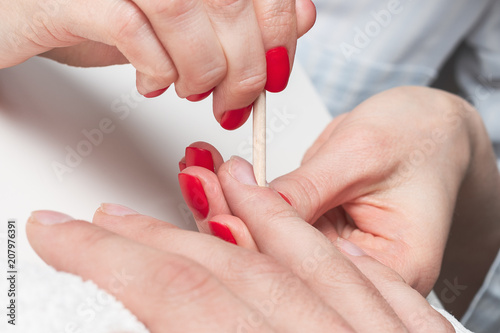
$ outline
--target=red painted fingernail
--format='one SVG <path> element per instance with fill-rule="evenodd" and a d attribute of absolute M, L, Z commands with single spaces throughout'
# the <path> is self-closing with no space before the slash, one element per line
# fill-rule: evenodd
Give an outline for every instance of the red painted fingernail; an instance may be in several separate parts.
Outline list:
<path fill-rule="evenodd" d="M 185 98 L 188 100 L 192 102 L 197 102 L 202 100 L 209 96 L 213 91 L 214 89 L 213 87 L 212 89 L 206 92 L 201 94 L 197 94 L 191 95 Z"/>
<path fill-rule="evenodd" d="M 185 153 L 185 163 L 186 167 L 193 166 L 198 166 L 203 167 L 213 172 L 215 172 L 214 168 L 214 164 L 211 152 L 205 149 L 194 147 L 187 147 Z"/>
<path fill-rule="evenodd" d="M 182 194 L 189 208 L 200 218 L 205 218 L 208 214 L 209 209 L 208 200 L 206 196 L 202 185 L 199 179 L 191 175 L 187 174 L 180 173 L 178 176 L 180 186 Z"/>
<path fill-rule="evenodd" d="M 211 221 L 208 222 L 211 231 L 213 235 L 221 239 L 233 244 L 237 244 L 235 239 L 230 230 L 229 227 L 223 224 L 217 222 Z"/>
<path fill-rule="evenodd" d="M 278 191 L 279 195 L 291 206 L 292 206 L 291 202 L 285 195 Z"/>
<path fill-rule="evenodd" d="M 187 166 L 185 162 L 184 161 L 180 161 L 179 164 L 179 170 L 182 172 Z"/>
<path fill-rule="evenodd" d="M 240 109 L 226 111 L 222 116 L 220 123 L 223 128 L 227 130 L 234 130 L 240 127 L 245 123 L 249 116 L 252 110 L 253 104 L 252 104 L 247 107 Z"/>
<path fill-rule="evenodd" d="M 267 81 L 265 87 L 266 90 L 270 92 L 279 92 L 283 91 L 286 87 L 289 79 L 290 73 L 290 63 L 288 53 L 286 47 L 278 47 L 268 51 L 266 54 L 267 70 Z"/>
<path fill-rule="evenodd" d="M 168 87 L 161 89 L 156 91 L 145 94 L 144 97 L 149 98 L 154 98 L 159 96 L 163 94 L 168 88 Z"/>

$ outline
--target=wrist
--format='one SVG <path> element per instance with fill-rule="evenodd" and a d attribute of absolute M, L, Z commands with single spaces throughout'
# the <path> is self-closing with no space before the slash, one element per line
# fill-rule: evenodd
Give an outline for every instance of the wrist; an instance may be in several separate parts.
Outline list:
<path fill-rule="evenodd" d="M 500 246 L 500 230 L 496 225 L 500 219 L 500 210 L 497 205 L 500 200 L 500 176 L 492 146 L 479 114 L 469 105 L 465 101 L 461 101 L 469 112 L 465 122 L 470 149 L 468 164 L 461 183 L 455 207 L 455 211 L 448 241 L 444 256 L 441 274 L 436 285 L 436 290 L 445 306 L 457 316 L 461 316 L 480 287 L 489 268 L 495 257 Z M 454 295 L 450 294 L 450 283 L 464 287 Z"/>

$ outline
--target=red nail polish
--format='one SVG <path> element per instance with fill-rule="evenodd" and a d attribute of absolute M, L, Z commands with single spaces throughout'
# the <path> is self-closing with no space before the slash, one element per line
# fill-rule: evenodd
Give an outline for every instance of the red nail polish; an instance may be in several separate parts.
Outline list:
<path fill-rule="evenodd" d="M 185 162 L 181 161 L 179 163 L 179 170 L 182 172 L 187 166 Z"/>
<path fill-rule="evenodd" d="M 198 166 L 203 167 L 213 172 L 215 172 L 214 168 L 214 164 L 211 152 L 205 149 L 194 147 L 187 147 L 185 153 L 185 163 L 186 167 L 193 166 Z"/>
<path fill-rule="evenodd" d="M 161 89 L 144 95 L 144 97 L 149 98 L 154 98 L 159 96 L 163 94 L 168 88 L 168 87 Z"/>
<path fill-rule="evenodd" d="M 285 195 L 278 191 L 279 194 L 291 207 L 292 205 L 289 199 Z"/>
<path fill-rule="evenodd" d="M 220 123 L 223 128 L 227 130 L 234 130 L 240 127 L 245 123 L 249 116 L 252 110 L 253 104 L 252 104 L 247 107 L 240 109 L 226 111 L 222 116 Z"/>
<path fill-rule="evenodd" d="M 183 197 L 189 207 L 194 213 L 198 215 L 198 218 L 204 218 L 208 215 L 209 209 L 208 200 L 206 196 L 202 185 L 199 179 L 191 175 L 187 174 L 180 173 L 178 176 L 180 186 Z"/>
<path fill-rule="evenodd" d="M 227 225 L 212 221 L 209 221 L 208 223 L 211 231 L 213 235 L 221 239 L 233 244 L 237 244 L 235 239 Z"/>
<path fill-rule="evenodd" d="M 290 73 L 290 63 L 288 53 L 286 47 L 278 47 L 268 51 L 266 54 L 267 70 L 267 81 L 265 87 L 266 90 L 270 92 L 279 92 L 283 91 L 286 87 L 289 79 Z"/>
<path fill-rule="evenodd" d="M 209 96 L 213 91 L 214 89 L 213 87 L 212 89 L 206 92 L 201 94 L 197 94 L 191 95 L 185 98 L 188 100 L 192 102 L 197 102 L 202 100 Z"/>

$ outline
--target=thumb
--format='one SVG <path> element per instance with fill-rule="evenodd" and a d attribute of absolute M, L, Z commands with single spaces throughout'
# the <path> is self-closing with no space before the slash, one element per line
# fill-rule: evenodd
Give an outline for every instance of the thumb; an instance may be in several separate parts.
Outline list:
<path fill-rule="evenodd" d="M 298 37 L 301 37 L 311 29 L 315 22 L 316 18 L 316 10 L 315 6 L 311 0 L 297 0 L 296 3 L 297 25 L 297 29 Z"/>
<path fill-rule="evenodd" d="M 377 189 L 377 185 L 392 171 L 385 161 L 385 156 L 377 156 L 373 147 L 374 138 L 370 135 L 353 136 L 331 137 L 319 147 L 312 157 L 308 158 L 299 168 L 272 181 L 269 185 L 289 200 L 291 204 L 297 211 L 300 217 L 310 223 L 314 223 L 318 218 L 329 210 Z"/>

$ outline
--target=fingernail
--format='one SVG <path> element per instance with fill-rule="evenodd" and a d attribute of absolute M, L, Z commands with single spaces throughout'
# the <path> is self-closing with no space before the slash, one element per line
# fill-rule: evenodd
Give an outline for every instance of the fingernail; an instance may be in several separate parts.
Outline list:
<path fill-rule="evenodd" d="M 367 254 L 363 250 L 353 243 L 343 238 L 339 237 L 336 241 L 336 244 L 339 249 L 343 252 L 352 256 L 366 256 Z"/>
<path fill-rule="evenodd" d="M 249 116 L 252 110 L 253 104 L 252 104 L 244 108 L 227 111 L 223 114 L 221 119 L 220 124 L 224 129 L 229 130 L 234 130 L 240 127 L 245 123 Z"/>
<path fill-rule="evenodd" d="M 186 167 L 193 166 L 198 166 L 203 167 L 213 172 L 214 172 L 214 164 L 211 152 L 205 149 L 194 147 L 187 147 L 185 153 L 185 161 Z"/>
<path fill-rule="evenodd" d="M 161 89 L 156 91 L 145 94 L 144 97 L 149 98 L 154 98 L 159 96 L 163 94 L 168 88 L 168 87 Z"/>
<path fill-rule="evenodd" d="M 199 179 L 193 176 L 188 174 L 180 173 L 178 176 L 180 186 L 183 197 L 190 209 L 195 213 L 201 218 L 205 218 L 208 214 L 209 209 L 208 200 L 206 196 L 202 185 Z"/>
<path fill-rule="evenodd" d="M 179 169 L 181 173 L 187 166 L 185 162 L 184 161 L 180 161 L 179 164 Z"/>
<path fill-rule="evenodd" d="M 206 92 L 201 94 L 197 94 L 191 95 L 185 98 L 188 100 L 192 102 L 197 102 L 202 100 L 209 96 L 213 91 L 214 89 L 213 87 L 212 89 Z"/>
<path fill-rule="evenodd" d="M 115 216 L 121 216 L 134 215 L 141 214 L 136 211 L 124 206 L 117 204 L 106 203 L 102 203 L 100 207 L 102 212 L 108 215 Z"/>
<path fill-rule="evenodd" d="M 213 235 L 221 239 L 233 244 L 237 244 L 235 239 L 230 230 L 229 227 L 223 224 L 213 221 L 209 221 L 208 223 L 211 231 Z"/>
<path fill-rule="evenodd" d="M 291 207 L 292 205 L 290 201 L 287 196 L 286 196 L 282 193 L 278 191 L 279 194 Z"/>
<path fill-rule="evenodd" d="M 257 185 L 257 183 L 254 175 L 253 168 L 251 164 L 245 160 L 237 156 L 233 156 L 230 160 L 231 163 L 229 168 L 229 172 L 235 179 L 244 184 L 249 185 Z"/>
<path fill-rule="evenodd" d="M 46 210 L 36 211 L 32 212 L 29 221 L 38 223 L 44 225 L 52 225 L 59 224 L 74 220 L 74 218 L 68 215 L 59 212 Z"/>
<path fill-rule="evenodd" d="M 270 92 L 279 92 L 283 91 L 286 87 L 289 79 L 290 73 L 290 63 L 288 53 L 286 47 L 278 47 L 268 51 L 266 54 L 267 70 L 267 81 L 265 87 L 266 90 Z"/>

